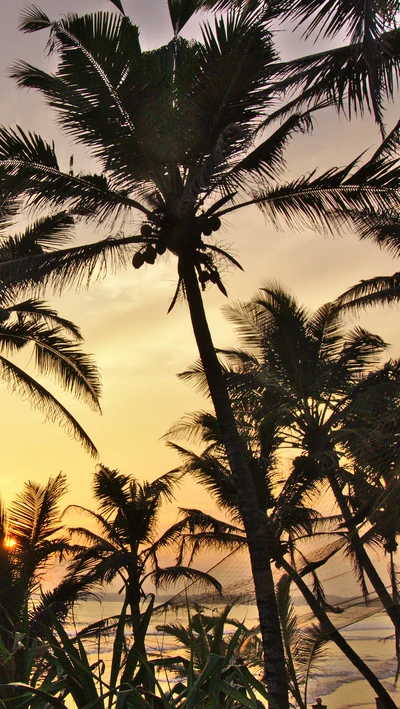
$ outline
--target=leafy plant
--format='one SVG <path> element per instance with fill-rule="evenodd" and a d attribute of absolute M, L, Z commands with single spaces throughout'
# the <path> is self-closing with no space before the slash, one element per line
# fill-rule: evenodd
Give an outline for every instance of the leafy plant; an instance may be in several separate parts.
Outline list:
<path fill-rule="evenodd" d="M 210 653 L 224 657 L 226 666 L 234 664 L 250 663 L 258 667 L 262 667 L 262 651 L 258 635 L 259 627 L 248 629 L 244 624 L 229 616 L 234 604 L 228 604 L 218 613 L 207 614 L 199 604 L 195 603 L 191 608 L 187 604 L 188 623 L 185 627 L 182 623 L 170 623 L 156 626 L 157 631 L 172 637 L 176 640 L 180 651 L 184 649 L 186 656 L 190 658 L 194 671 L 200 672 L 206 664 Z"/>
<path fill-rule="evenodd" d="M 69 638 L 62 626 L 54 620 L 55 632 L 48 630 L 46 634 L 48 646 L 46 656 L 47 668 L 40 685 L 17 682 L 8 685 L 21 693 L 12 709 L 22 709 L 26 707 L 41 709 L 46 706 L 56 709 L 65 709 L 70 697 L 78 709 L 177 709 L 238 709 L 244 707 L 259 709 L 258 696 L 269 699 L 264 687 L 244 666 L 228 665 L 227 656 L 231 657 L 237 641 L 239 628 L 229 643 L 231 649 L 225 657 L 209 653 L 200 672 L 195 671 L 193 661 L 181 657 L 159 658 L 148 663 L 138 650 L 139 637 L 125 653 L 126 603 L 120 617 L 114 640 L 110 667 L 106 667 L 100 656 L 95 663 L 90 663 L 88 653 L 79 637 Z M 158 671 L 167 669 L 179 662 L 185 669 L 185 681 L 172 682 L 167 691 L 157 676 Z M 143 617 L 139 631 L 143 642 L 153 610 L 154 598 L 149 604 Z"/>
<path fill-rule="evenodd" d="M 307 709 L 307 697 L 309 680 L 313 677 L 314 671 L 320 668 L 319 662 L 327 657 L 327 644 L 330 640 L 329 634 L 322 631 L 320 625 L 315 623 L 300 626 L 296 611 L 290 593 L 291 578 L 284 574 L 280 579 L 277 585 L 277 595 L 282 631 L 285 647 L 290 690 L 300 709 Z"/>

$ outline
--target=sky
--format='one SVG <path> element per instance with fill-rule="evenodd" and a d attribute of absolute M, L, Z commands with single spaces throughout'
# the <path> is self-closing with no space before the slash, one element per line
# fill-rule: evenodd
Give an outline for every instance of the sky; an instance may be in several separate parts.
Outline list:
<path fill-rule="evenodd" d="M 154 479 L 177 465 L 178 460 L 161 439 L 171 425 L 186 412 L 207 407 L 207 402 L 176 377 L 198 358 L 185 303 L 180 304 L 167 316 L 167 310 L 176 282 L 176 264 L 167 259 L 136 271 L 129 269 L 110 276 L 81 293 L 65 292 L 60 298 L 49 292 L 48 299 L 61 315 L 71 319 L 80 326 L 85 339 L 84 350 L 93 354 L 100 369 L 103 383 L 102 416 L 59 392 L 63 402 L 78 419 L 98 447 L 99 462 L 142 479 Z M 381 274 L 390 274 L 399 269 L 396 262 L 374 244 L 360 243 L 351 233 L 330 238 L 311 231 L 279 231 L 267 224 L 255 207 L 224 221 L 220 239 L 242 263 L 245 272 L 230 270 L 225 278 L 230 301 L 248 300 L 267 279 L 278 280 L 292 291 L 302 303 L 313 309 L 334 298 L 357 281 Z M 0 381 L 1 441 L 0 494 L 8 503 L 28 479 L 42 483 L 62 470 L 67 477 L 70 490 L 65 502 L 92 507 L 90 487 L 96 462 L 58 426 L 48 422 Z M 61 136 L 51 113 L 35 93 L 18 90 L 8 75 L 13 62 L 19 58 L 49 68 L 54 67 L 54 58 L 49 60 L 45 54 L 46 33 L 23 35 L 17 31 L 18 18 L 26 3 L 17 0 L 2 7 L 0 30 L 0 123 L 35 130 L 49 140 L 55 139 L 58 153 L 66 163 L 73 152 L 77 169 L 88 164 L 85 152 Z M 287 178 L 291 179 L 311 170 L 343 165 L 366 150 L 374 150 L 380 142 L 379 131 L 369 117 L 348 122 L 331 110 L 318 113 L 313 134 L 296 137 L 287 152 Z M 147 49 L 168 41 L 171 36 L 166 0 L 125 0 L 126 13 L 140 26 L 142 46 Z M 356 320 L 392 344 L 388 356 L 397 357 L 400 352 L 397 309 L 376 309 Z M 226 300 L 216 287 L 206 291 L 205 302 L 216 347 L 235 346 L 235 335 L 221 312 Z M 38 5 L 54 19 L 64 12 L 112 9 L 105 0 L 38 0 Z M 205 491 L 191 483 L 185 483 L 178 495 L 178 504 L 215 511 Z M 298 37 L 289 28 L 279 36 L 283 59 L 300 53 Z M 389 128 L 397 121 L 398 105 L 388 106 L 386 121 Z M 176 506 L 165 510 L 162 521 L 164 527 L 176 519 Z M 197 19 L 187 26 L 186 35 L 199 34 Z M 58 390 L 49 382 L 52 392 Z"/>

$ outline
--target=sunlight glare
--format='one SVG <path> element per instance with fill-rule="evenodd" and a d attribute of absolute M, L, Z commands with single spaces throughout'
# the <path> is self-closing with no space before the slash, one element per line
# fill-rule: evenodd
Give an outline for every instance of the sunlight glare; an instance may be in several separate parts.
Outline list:
<path fill-rule="evenodd" d="M 9 537 L 7 538 L 6 538 L 4 542 L 4 546 L 8 549 L 9 549 L 13 548 L 16 544 L 17 543 L 15 539 Z"/>

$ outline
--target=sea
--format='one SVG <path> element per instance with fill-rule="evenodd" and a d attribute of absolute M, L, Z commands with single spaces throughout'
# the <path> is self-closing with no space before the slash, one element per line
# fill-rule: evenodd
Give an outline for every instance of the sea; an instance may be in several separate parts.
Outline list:
<path fill-rule="evenodd" d="M 331 642 L 327 649 L 327 655 L 320 661 L 309 683 L 308 696 L 308 708 L 318 703 L 316 698 L 320 698 L 327 709 L 376 709 L 375 694 L 365 680 Z M 380 611 L 340 629 L 346 639 L 379 678 L 400 708 L 400 681 L 398 690 L 395 683 L 396 661 L 394 652 L 393 629 L 386 615 Z M 106 594 L 99 600 L 89 600 L 76 608 L 73 619 L 68 629 L 71 634 L 98 620 L 118 615 L 122 605 L 121 597 L 114 593 Z M 150 654 L 158 655 L 163 653 L 167 654 L 177 648 L 172 639 L 156 629 L 157 625 L 179 621 L 185 624 L 186 608 L 181 608 L 162 612 L 152 618 L 147 638 L 147 647 Z M 257 610 L 254 604 L 237 604 L 232 609 L 231 616 L 244 622 L 248 628 L 257 624 Z M 106 664 L 111 659 L 112 637 L 103 639 L 100 649 L 100 655 Z M 98 656 L 100 648 L 94 642 L 93 646 L 88 645 L 88 652 Z M 223 607 L 222 606 L 207 609 L 208 612 L 218 612 Z M 156 598 L 156 605 L 165 601 L 165 597 Z"/>

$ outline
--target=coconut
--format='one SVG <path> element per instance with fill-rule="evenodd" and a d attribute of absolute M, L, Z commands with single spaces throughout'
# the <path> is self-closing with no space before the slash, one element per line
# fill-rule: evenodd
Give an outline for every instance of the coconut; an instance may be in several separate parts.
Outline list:
<path fill-rule="evenodd" d="M 221 221 L 219 217 L 215 215 L 209 219 L 209 222 L 208 222 L 212 230 L 213 231 L 217 231 L 220 229 L 221 225 Z"/>
<path fill-rule="evenodd" d="M 140 268 L 143 265 L 144 261 L 144 256 L 142 252 L 139 251 L 134 254 L 132 261 L 132 266 L 136 269 Z"/>
<path fill-rule="evenodd" d="M 158 240 L 155 247 L 158 254 L 161 255 L 165 253 L 166 249 L 166 245 L 165 241 L 162 239 Z"/>
<path fill-rule="evenodd" d="M 146 223 L 143 223 L 140 229 L 141 235 L 145 237 L 149 237 L 152 235 L 153 231 L 152 227 L 150 224 Z"/>
<path fill-rule="evenodd" d="M 210 221 L 207 221 L 207 222 L 204 227 L 203 226 L 202 232 L 205 236 L 209 236 L 211 235 L 213 230 L 211 226 Z"/>
<path fill-rule="evenodd" d="M 148 245 L 143 254 L 144 260 L 145 261 L 150 264 L 154 264 L 157 254 L 156 250 L 152 245 Z"/>

